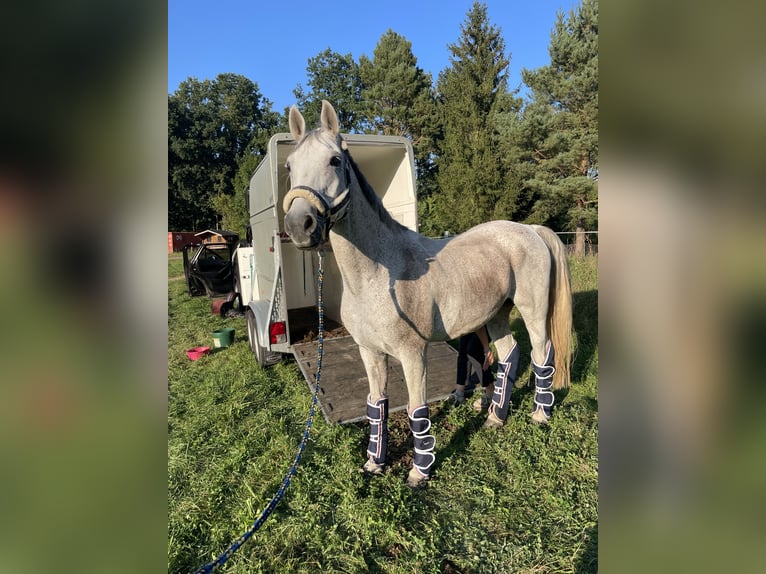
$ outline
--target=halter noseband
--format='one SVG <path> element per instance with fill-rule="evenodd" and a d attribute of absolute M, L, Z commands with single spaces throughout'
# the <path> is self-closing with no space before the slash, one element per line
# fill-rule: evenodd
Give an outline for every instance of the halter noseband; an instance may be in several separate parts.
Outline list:
<path fill-rule="evenodd" d="M 342 193 L 342 199 L 333 205 L 329 204 L 323 195 L 311 187 L 303 185 L 297 185 L 290 189 L 283 199 L 283 210 L 286 215 L 289 210 L 293 201 L 298 198 L 302 198 L 308 201 L 316 210 L 318 214 L 318 218 L 321 222 L 326 224 L 323 235 L 325 240 L 327 238 L 330 230 L 336 221 L 340 220 L 345 214 L 344 208 L 346 207 L 350 199 L 350 172 L 348 160 L 345 157 L 346 163 L 345 169 L 346 181 L 346 188 Z M 345 150 L 343 154 L 349 154 Z"/>

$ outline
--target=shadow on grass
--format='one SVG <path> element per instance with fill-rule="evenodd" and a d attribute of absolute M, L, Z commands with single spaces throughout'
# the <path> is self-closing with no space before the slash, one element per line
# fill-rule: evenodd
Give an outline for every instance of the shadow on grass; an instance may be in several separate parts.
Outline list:
<path fill-rule="evenodd" d="M 374 555 L 370 552 L 364 552 L 363 557 L 367 567 L 367 572 L 371 574 L 381 574 L 387 571 L 380 565 L 379 561 L 379 557 Z"/>
<path fill-rule="evenodd" d="M 486 419 L 486 411 L 480 413 L 472 410 L 472 408 L 464 405 L 456 408 L 467 408 L 471 409 L 471 413 L 461 426 L 450 428 L 451 434 L 449 442 L 445 445 L 437 445 L 436 452 L 437 453 L 436 460 L 432 468 L 432 472 L 437 474 L 444 461 L 451 460 L 453 456 L 466 452 L 473 435 L 480 431 Z M 434 426 L 447 424 L 445 422 L 446 417 L 452 408 L 455 408 L 447 403 L 438 406 L 431 419 Z"/>
<path fill-rule="evenodd" d="M 573 382 L 585 380 L 596 349 L 598 345 L 598 290 L 589 290 L 573 294 L 573 326 L 577 339 L 577 346 L 571 368 Z"/>
<path fill-rule="evenodd" d="M 587 543 L 585 545 L 581 555 L 576 559 L 574 574 L 595 574 L 598 570 L 598 525 L 586 530 Z"/>

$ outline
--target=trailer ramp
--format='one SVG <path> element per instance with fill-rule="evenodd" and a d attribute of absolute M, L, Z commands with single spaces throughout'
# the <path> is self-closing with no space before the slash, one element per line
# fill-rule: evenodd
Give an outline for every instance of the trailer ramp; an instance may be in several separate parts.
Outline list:
<path fill-rule="evenodd" d="M 324 339 L 321 378 L 318 400 L 327 423 L 343 424 L 366 420 L 366 402 L 369 390 L 367 377 L 357 345 L 351 336 Z M 427 402 L 431 403 L 445 400 L 454 389 L 456 377 L 457 351 L 445 342 L 428 343 Z M 401 363 L 393 357 L 389 357 L 389 373 L 388 392 L 390 413 L 406 409 L 408 396 Z M 318 341 L 293 344 L 293 352 L 312 394 L 316 383 L 316 364 L 318 353 Z"/>

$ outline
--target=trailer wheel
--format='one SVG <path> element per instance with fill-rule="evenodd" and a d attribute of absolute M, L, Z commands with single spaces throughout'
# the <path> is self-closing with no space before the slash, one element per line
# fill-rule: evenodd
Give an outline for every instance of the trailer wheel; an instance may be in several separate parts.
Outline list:
<path fill-rule="evenodd" d="M 281 354 L 269 351 L 259 344 L 257 334 L 257 322 L 253 310 L 248 308 L 246 312 L 246 319 L 248 336 L 250 347 L 258 363 L 262 367 L 266 367 L 275 364 L 281 360 Z"/>

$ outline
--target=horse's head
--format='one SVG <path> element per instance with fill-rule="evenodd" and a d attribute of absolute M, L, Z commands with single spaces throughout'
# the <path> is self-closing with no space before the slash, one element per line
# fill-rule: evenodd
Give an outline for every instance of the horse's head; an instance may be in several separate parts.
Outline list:
<path fill-rule="evenodd" d="M 305 121 L 296 107 L 292 106 L 289 116 L 290 130 L 297 146 L 287 159 L 286 166 L 290 175 L 291 189 L 285 196 L 283 201 L 285 230 L 295 245 L 303 250 L 317 248 L 327 241 L 331 226 L 344 216 L 349 202 L 350 169 L 345 143 L 340 136 L 336 112 L 328 102 L 322 100 L 321 127 L 305 134 Z"/>

